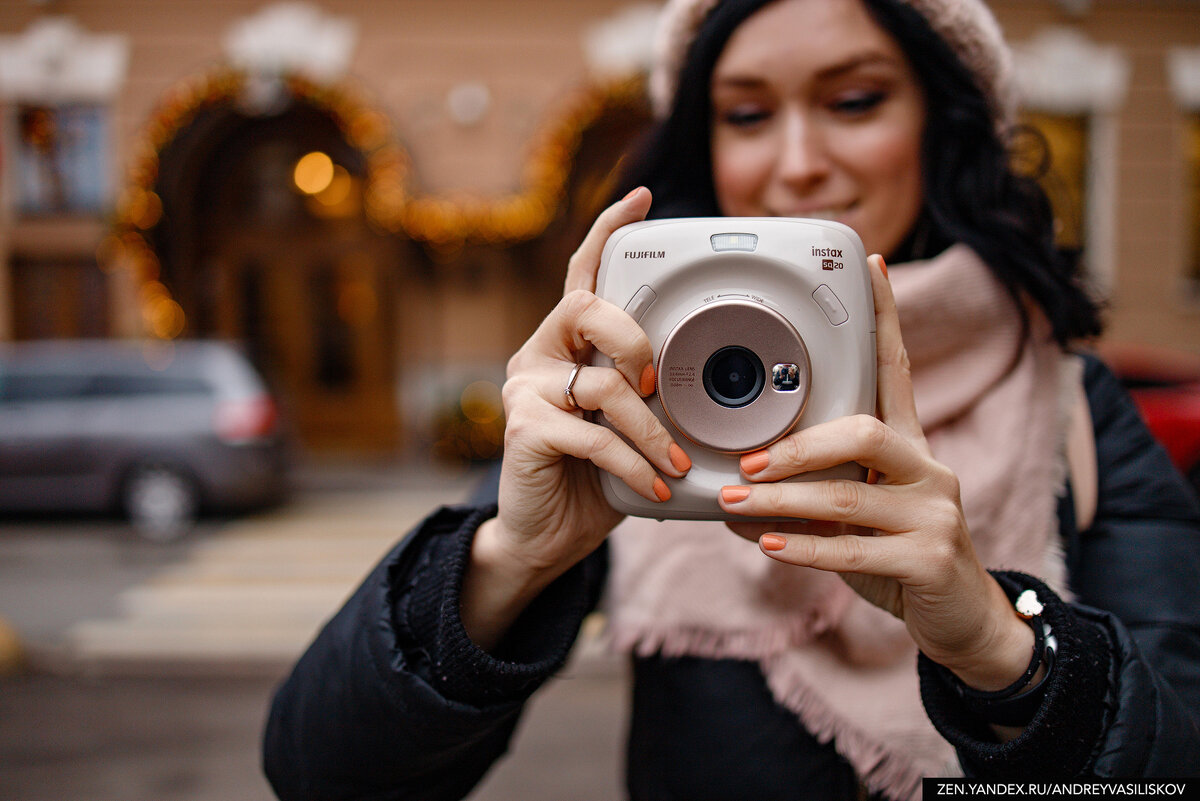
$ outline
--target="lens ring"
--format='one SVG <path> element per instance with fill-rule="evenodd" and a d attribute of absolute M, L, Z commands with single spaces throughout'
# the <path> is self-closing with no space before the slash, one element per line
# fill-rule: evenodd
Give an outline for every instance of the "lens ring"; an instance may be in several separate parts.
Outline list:
<path fill-rule="evenodd" d="M 691 310 L 674 324 L 656 349 L 657 400 L 671 425 L 683 436 L 703 448 L 727 454 L 744 453 L 765 447 L 790 431 L 805 411 L 811 385 L 811 365 L 803 338 L 787 318 L 773 308 L 747 297 L 719 298 Z M 764 368 L 764 386 L 755 400 L 737 408 L 715 401 L 705 385 L 705 366 L 716 352 L 730 345 L 734 343 L 749 350 Z M 796 364 L 799 373 L 796 391 L 781 392 L 770 389 L 768 367 L 781 363 Z M 740 389 L 732 400 L 742 401 L 747 392 Z"/>
<path fill-rule="evenodd" d="M 708 359 L 703 370 L 703 385 L 710 398 L 719 405 L 728 408 L 740 408 L 748 405 L 758 398 L 765 386 L 765 369 L 761 360 L 754 352 L 744 346 L 726 346 L 713 353 Z"/>

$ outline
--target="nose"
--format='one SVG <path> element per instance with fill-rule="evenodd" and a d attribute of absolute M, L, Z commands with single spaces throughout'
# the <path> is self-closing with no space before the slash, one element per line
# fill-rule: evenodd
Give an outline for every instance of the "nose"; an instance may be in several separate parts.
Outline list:
<path fill-rule="evenodd" d="M 785 113 L 780 150 L 777 163 L 777 172 L 780 180 L 791 188 L 803 190 L 817 185 L 829 175 L 830 163 L 824 135 L 820 128 L 800 109 L 791 109 Z"/>

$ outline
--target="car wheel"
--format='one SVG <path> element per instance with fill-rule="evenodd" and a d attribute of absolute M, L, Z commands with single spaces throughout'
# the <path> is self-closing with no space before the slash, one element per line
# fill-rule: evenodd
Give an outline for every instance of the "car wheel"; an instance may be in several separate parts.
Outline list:
<path fill-rule="evenodd" d="M 194 523 L 198 509 L 198 494 L 193 480 L 178 469 L 163 465 L 145 465 L 134 469 L 125 483 L 123 491 L 123 506 L 134 528 L 145 539 L 158 542 L 165 542 L 177 539 L 189 531 Z"/>

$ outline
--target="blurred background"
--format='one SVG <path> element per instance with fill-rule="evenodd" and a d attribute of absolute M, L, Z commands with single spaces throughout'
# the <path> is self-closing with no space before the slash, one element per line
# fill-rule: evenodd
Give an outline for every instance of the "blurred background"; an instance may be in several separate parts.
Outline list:
<path fill-rule="evenodd" d="M 257 738 L 270 690 L 319 625 L 391 542 L 435 505 L 464 498 L 485 462 L 499 455 L 504 423 L 499 393 L 506 360 L 558 299 L 567 258 L 614 189 L 621 163 L 650 123 L 643 82 L 658 4 L 599 0 L 327 0 L 311 3 L 238 0 L 4 0 L 0 13 L 0 673 L 0 795 L 8 799 L 270 798 L 257 767 Z M 1018 164 L 1040 176 L 1054 203 L 1062 246 L 1082 249 L 1094 290 L 1109 306 L 1105 352 L 1122 373 L 1178 466 L 1200 486 L 1200 4 L 1187 0 L 995 0 L 991 4 L 1015 46 L 1025 122 L 1042 133 L 1018 141 Z M 623 670 L 586 636 L 569 670 L 533 708 L 516 751 L 475 798 L 618 798 Z"/>

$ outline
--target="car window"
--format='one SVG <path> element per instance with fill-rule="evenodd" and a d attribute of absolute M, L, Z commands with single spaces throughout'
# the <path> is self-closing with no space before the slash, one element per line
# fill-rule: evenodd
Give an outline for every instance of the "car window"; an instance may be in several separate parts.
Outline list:
<path fill-rule="evenodd" d="M 86 394 L 90 396 L 115 397 L 124 397 L 154 395 L 196 395 L 209 394 L 211 390 L 207 383 L 199 379 L 176 376 L 156 375 L 102 374 L 93 377 L 86 388 Z"/>
<path fill-rule="evenodd" d="M 62 373 L 24 373 L 0 372 L 0 402 L 19 403 L 44 402 L 86 397 L 138 397 L 154 395 L 166 395 L 179 396 L 212 394 L 212 388 L 202 379 L 177 376 L 117 374 L 90 375 Z"/>
<path fill-rule="evenodd" d="M 61 374 L 47 373 L 27 374 L 11 373 L 0 373 L 0 401 L 11 402 L 37 402 L 67 399 L 81 395 L 86 385 L 86 376 L 75 374 Z"/>

